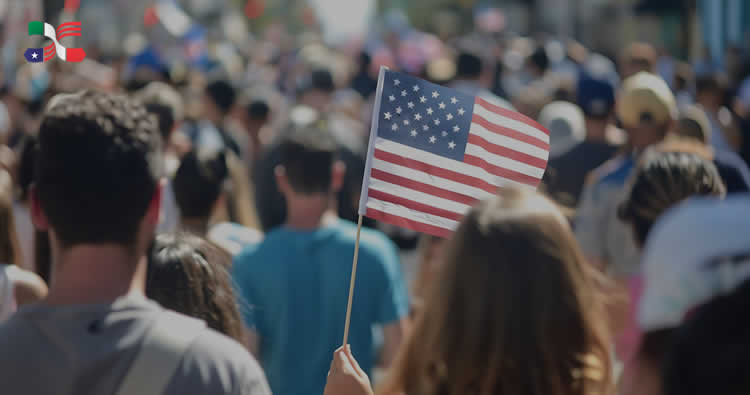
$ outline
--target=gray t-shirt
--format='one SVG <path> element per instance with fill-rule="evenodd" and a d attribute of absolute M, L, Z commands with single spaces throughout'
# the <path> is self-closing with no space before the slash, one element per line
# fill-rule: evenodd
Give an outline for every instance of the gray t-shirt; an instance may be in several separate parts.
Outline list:
<path fill-rule="evenodd" d="M 142 297 L 127 296 L 108 304 L 60 306 L 38 305 L 21 309 L 0 327 L 0 392 L 4 395 L 94 395 L 115 394 L 134 360 L 146 333 L 162 310 L 157 304 Z M 264 375 L 256 360 L 238 343 L 208 328 L 188 349 L 166 389 L 165 395 L 213 394 L 264 395 L 271 394 Z"/>

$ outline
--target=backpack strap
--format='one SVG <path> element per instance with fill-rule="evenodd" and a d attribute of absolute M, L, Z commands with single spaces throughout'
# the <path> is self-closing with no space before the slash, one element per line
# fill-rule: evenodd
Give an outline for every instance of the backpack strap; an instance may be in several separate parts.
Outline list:
<path fill-rule="evenodd" d="M 162 311 L 147 333 L 133 363 L 119 387 L 116 395 L 160 395 L 165 391 L 184 355 L 197 337 L 206 330 L 205 322 L 195 319 L 191 319 L 176 313 L 168 311 Z"/>

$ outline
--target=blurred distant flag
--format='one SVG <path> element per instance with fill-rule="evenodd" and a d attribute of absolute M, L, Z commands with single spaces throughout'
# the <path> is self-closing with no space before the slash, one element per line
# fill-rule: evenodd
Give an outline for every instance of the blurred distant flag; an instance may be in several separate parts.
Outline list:
<path fill-rule="evenodd" d="M 534 189 L 539 184 L 546 169 L 550 145 L 549 132 L 533 120 L 480 98 L 471 96 L 400 73 L 381 68 L 374 111 L 365 173 L 359 207 L 359 214 L 391 224 L 442 237 L 449 237 L 461 219 L 475 202 L 493 195 L 503 186 L 514 185 Z"/>

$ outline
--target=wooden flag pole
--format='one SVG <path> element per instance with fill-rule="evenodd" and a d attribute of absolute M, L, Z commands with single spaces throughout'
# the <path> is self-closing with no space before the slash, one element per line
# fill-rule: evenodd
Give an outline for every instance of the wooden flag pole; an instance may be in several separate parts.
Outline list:
<path fill-rule="evenodd" d="M 352 305 L 356 278 L 358 258 L 358 252 L 363 215 L 359 215 L 358 219 L 355 246 L 352 267 L 348 300 L 346 315 L 344 332 L 342 345 L 346 347 L 348 338 Z"/>

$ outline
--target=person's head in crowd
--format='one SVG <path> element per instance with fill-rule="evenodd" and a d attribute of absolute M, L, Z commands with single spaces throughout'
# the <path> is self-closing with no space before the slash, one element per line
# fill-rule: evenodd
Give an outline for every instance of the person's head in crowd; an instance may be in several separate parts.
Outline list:
<path fill-rule="evenodd" d="M 704 74 L 696 77 L 695 83 L 696 95 L 696 103 L 700 105 L 708 112 L 715 116 L 723 104 L 724 102 L 727 86 L 726 78 L 717 74 Z"/>
<path fill-rule="evenodd" d="M 204 114 L 204 118 L 216 124 L 222 123 L 227 114 L 231 111 L 235 103 L 236 97 L 236 92 L 234 87 L 229 81 L 222 79 L 216 79 L 208 83 L 205 88 L 202 102 Z"/>
<path fill-rule="evenodd" d="M 468 51 L 462 51 L 456 58 L 456 80 L 473 81 L 477 81 L 481 79 L 483 68 L 482 59 L 478 56 Z"/>
<path fill-rule="evenodd" d="M 136 97 L 142 101 L 148 112 L 156 116 L 158 121 L 159 129 L 165 149 L 168 147 L 172 133 L 180 124 L 182 120 L 184 111 L 184 104 L 181 96 L 176 90 L 166 83 L 158 82 L 152 82 L 136 94 Z"/>
<path fill-rule="evenodd" d="M 624 82 L 616 103 L 616 113 L 628 135 L 629 143 L 634 150 L 640 151 L 653 144 L 661 141 L 672 128 L 678 114 L 674 95 L 663 79 L 651 73 L 641 72 L 628 78 Z"/>
<path fill-rule="evenodd" d="M 534 394 L 589 394 L 604 393 L 610 388 L 610 361 L 606 331 L 603 327 L 601 283 L 593 267 L 588 265 L 579 249 L 566 219 L 553 202 L 537 193 L 511 188 L 500 191 L 500 195 L 482 202 L 467 214 L 448 243 L 438 276 L 416 324 L 379 393 L 436 394 L 495 393 Z"/>
<path fill-rule="evenodd" d="M 536 78 L 540 78 L 544 76 L 550 66 L 550 61 L 544 46 L 538 46 L 529 56 L 526 61 L 526 68 L 530 73 L 532 77 Z"/>
<path fill-rule="evenodd" d="M 183 158 L 173 180 L 173 186 L 176 200 L 180 213 L 181 226 L 199 235 L 206 235 L 212 215 L 222 201 L 222 197 L 225 190 L 229 172 L 225 150 L 202 149 L 198 148 L 186 154 Z"/>
<path fill-rule="evenodd" d="M 592 119 L 608 121 L 613 113 L 615 105 L 615 90 L 611 83 L 605 79 L 598 78 L 582 74 L 578 80 L 576 90 L 577 95 L 576 100 L 587 119 Z"/>
<path fill-rule="evenodd" d="M 628 78 L 640 72 L 654 73 L 657 59 L 657 53 L 653 46 L 649 44 L 640 42 L 635 42 L 627 46 L 621 55 L 619 67 L 620 69 L 620 73 L 623 79 Z"/>
<path fill-rule="evenodd" d="M 615 106 L 615 90 L 612 84 L 608 80 L 601 78 L 596 78 L 582 73 L 578 80 L 576 88 L 576 101 L 584 113 L 585 119 L 586 139 L 592 141 L 604 141 L 606 138 L 606 131 L 611 121 Z"/>
<path fill-rule="evenodd" d="M 694 153 L 663 150 L 661 147 L 652 147 L 642 156 L 631 179 L 626 199 L 619 206 L 618 215 L 621 220 L 629 224 L 632 228 L 635 240 L 638 245 L 643 246 L 650 230 L 662 214 L 671 207 L 692 196 L 708 195 L 720 197 L 725 195 L 726 189 L 716 167 L 710 159 L 706 159 Z"/>
<path fill-rule="evenodd" d="M 551 98 L 546 90 L 536 86 L 527 86 L 520 91 L 512 100 L 512 105 L 521 113 L 532 119 L 537 119 L 539 116 L 541 111 L 551 100 Z"/>
<path fill-rule="evenodd" d="M 245 128 L 252 139 L 254 143 L 258 143 L 261 130 L 271 121 L 271 110 L 269 104 L 266 100 L 258 98 L 249 101 L 245 108 Z"/>
<path fill-rule="evenodd" d="M 192 317 L 204 320 L 209 327 L 244 344 L 244 331 L 237 301 L 230 277 L 231 256 L 225 251 L 199 236 L 187 233 L 161 234 L 157 236 L 148 259 L 146 295 L 164 307 Z"/>
<path fill-rule="evenodd" d="M 60 285 L 68 281 L 77 281 L 79 292 L 86 292 L 86 281 L 80 281 L 80 270 L 89 271 L 85 277 L 97 283 L 104 281 L 122 281 L 122 277 L 145 275 L 138 270 L 140 257 L 144 256 L 159 221 L 163 166 L 161 143 L 157 122 L 140 103 L 121 95 L 83 91 L 75 94 L 61 95 L 52 99 L 42 121 L 39 133 L 39 145 L 32 196 L 32 217 L 37 229 L 48 230 L 55 264 L 52 275 Z M 99 251 L 110 256 L 109 265 L 92 265 L 83 260 L 76 260 L 66 251 Z M 120 259 L 126 263 L 118 266 L 119 272 L 112 269 Z M 107 279 L 88 276 L 93 272 Z M 120 288 L 110 292 L 121 292 Z"/>
<path fill-rule="evenodd" d="M 372 57 L 368 52 L 363 50 L 359 54 L 357 66 L 358 66 L 358 72 L 362 74 L 369 74 L 372 62 Z"/>
<path fill-rule="evenodd" d="M 647 381 L 650 375 L 654 377 L 661 388 L 662 367 L 675 339 L 675 330 L 689 319 L 698 307 L 718 296 L 731 293 L 750 278 L 750 265 L 747 260 L 748 252 L 747 236 L 750 231 L 750 222 L 745 214 L 750 210 L 750 201 L 744 195 L 720 200 L 713 197 L 693 198 L 664 214 L 649 234 L 643 251 L 642 268 L 644 279 L 644 290 L 637 307 L 637 323 L 643 334 L 637 357 L 641 375 L 640 381 Z"/>
<path fill-rule="evenodd" d="M 542 108 L 538 119 L 539 123 L 549 131 L 550 137 L 550 158 L 555 158 L 560 156 L 571 150 L 585 139 L 586 135 L 584 115 L 580 108 L 576 105 L 572 103 L 560 101 L 556 101 L 549 104 Z"/>
<path fill-rule="evenodd" d="M 302 227 L 309 222 L 311 226 L 317 224 L 321 217 L 330 207 L 334 194 L 338 192 L 342 185 L 345 172 L 345 166 L 337 157 L 338 148 L 335 140 L 327 129 L 311 127 L 304 127 L 293 130 L 282 142 L 280 148 L 280 164 L 276 166 L 274 170 L 277 184 L 280 191 L 286 200 L 287 212 L 287 223 L 299 223 Z"/>
<path fill-rule="evenodd" d="M 299 103 L 310 107 L 324 114 L 333 100 L 333 94 L 336 88 L 332 73 L 326 69 L 317 69 L 312 71 L 308 80 L 304 82 L 300 88 L 299 97 Z"/>
<path fill-rule="evenodd" d="M 696 310 L 674 335 L 674 340 L 666 356 L 663 371 L 663 395 L 700 395 L 709 394 L 742 395 L 750 393 L 750 377 L 747 373 L 747 367 L 750 363 L 750 317 L 747 313 L 747 307 L 750 303 L 750 281 L 746 281 L 734 291 L 725 295 L 720 295 Z M 738 264 L 746 266 L 750 265 L 750 249 L 744 257 L 738 257 Z"/>

